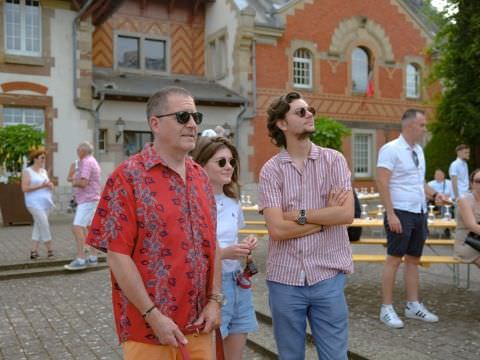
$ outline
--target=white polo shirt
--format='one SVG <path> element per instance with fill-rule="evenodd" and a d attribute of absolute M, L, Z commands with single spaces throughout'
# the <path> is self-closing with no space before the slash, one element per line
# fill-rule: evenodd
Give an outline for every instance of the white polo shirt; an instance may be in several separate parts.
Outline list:
<path fill-rule="evenodd" d="M 452 162 L 449 168 L 449 174 L 450 180 L 453 176 L 457 176 L 457 180 L 459 196 L 469 191 L 469 178 L 468 165 L 466 161 L 459 158 Z"/>
<path fill-rule="evenodd" d="M 426 205 L 424 188 L 425 168 L 425 160 L 423 151 L 420 145 L 416 144 L 413 148 L 408 144 L 401 134 L 398 138 L 383 145 L 379 152 L 377 167 L 385 168 L 391 171 L 391 175 L 389 187 L 392 204 L 395 209 L 418 213 L 422 211 L 426 212 Z M 416 152 L 418 159 L 418 168 L 415 164 L 413 157 L 413 151 Z"/>

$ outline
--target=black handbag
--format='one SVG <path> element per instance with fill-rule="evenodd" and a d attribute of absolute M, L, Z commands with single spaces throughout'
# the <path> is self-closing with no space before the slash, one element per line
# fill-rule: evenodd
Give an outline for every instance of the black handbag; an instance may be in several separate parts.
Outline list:
<path fill-rule="evenodd" d="M 469 232 L 465 240 L 465 244 L 469 245 L 470 246 L 475 249 L 475 250 L 480 251 L 480 235 L 477 234 L 472 232 Z"/>

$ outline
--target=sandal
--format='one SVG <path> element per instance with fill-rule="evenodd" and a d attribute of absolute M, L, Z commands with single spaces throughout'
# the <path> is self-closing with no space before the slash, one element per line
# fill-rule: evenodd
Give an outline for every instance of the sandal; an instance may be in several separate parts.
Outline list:
<path fill-rule="evenodd" d="M 38 252 L 34 250 L 32 250 L 30 254 L 30 259 L 32 260 L 36 260 L 39 256 Z"/>
<path fill-rule="evenodd" d="M 55 254 L 54 256 L 53 250 L 48 250 L 47 259 L 51 260 L 55 259 Z"/>

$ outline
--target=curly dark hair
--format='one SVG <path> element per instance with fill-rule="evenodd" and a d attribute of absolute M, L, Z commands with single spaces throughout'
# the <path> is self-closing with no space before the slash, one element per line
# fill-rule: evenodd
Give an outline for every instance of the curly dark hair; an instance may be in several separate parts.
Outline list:
<path fill-rule="evenodd" d="M 238 181 L 239 173 L 239 157 L 238 152 L 234 145 L 225 137 L 212 137 L 200 136 L 197 141 L 196 147 L 191 153 L 192 159 L 203 167 L 204 167 L 209 160 L 222 148 L 227 148 L 232 152 L 232 157 L 237 161 L 233 171 L 231 182 L 223 186 L 223 191 L 226 196 L 239 200 L 240 188 Z"/>
<path fill-rule="evenodd" d="M 284 120 L 286 114 L 290 109 L 290 104 L 295 100 L 302 99 L 301 93 L 296 92 L 291 92 L 283 96 L 282 96 L 272 102 L 269 107 L 267 111 L 268 116 L 267 121 L 267 127 L 269 135 L 273 144 L 279 147 L 287 147 L 286 138 L 283 132 L 277 125 L 278 120 Z"/>

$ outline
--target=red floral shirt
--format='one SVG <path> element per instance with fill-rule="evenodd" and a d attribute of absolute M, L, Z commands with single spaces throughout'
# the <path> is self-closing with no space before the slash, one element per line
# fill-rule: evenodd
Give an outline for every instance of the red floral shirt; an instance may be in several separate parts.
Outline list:
<path fill-rule="evenodd" d="M 186 179 L 185 183 L 156 153 L 151 143 L 140 153 L 123 162 L 112 174 L 106 184 L 87 238 L 88 244 L 105 252 L 111 251 L 131 256 L 140 273 L 149 296 L 163 314 L 173 319 L 181 329 L 196 320 L 207 301 L 207 295 L 212 286 L 214 261 L 216 242 L 215 232 L 216 226 L 216 211 L 215 200 L 205 172 L 201 167 L 190 159 L 186 159 Z M 158 344 L 157 340 L 137 308 L 128 301 L 112 274 L 112 295 L 115 321 L 120 342 L 131 340 L 147 343 Z"/>

